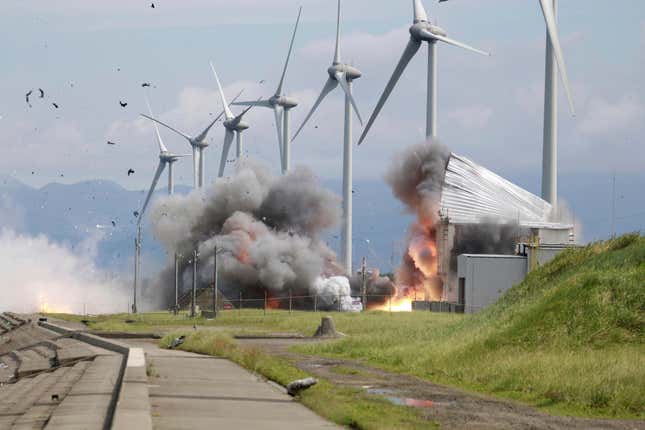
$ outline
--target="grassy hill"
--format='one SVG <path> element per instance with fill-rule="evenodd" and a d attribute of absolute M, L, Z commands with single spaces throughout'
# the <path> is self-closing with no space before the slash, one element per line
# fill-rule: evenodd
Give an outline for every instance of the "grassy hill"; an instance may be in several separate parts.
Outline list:
<path fill-rule="evenodd" d="M 341 342 L 307 348 L 308 352 L 364 359 L 387 368 L 450 384 L 527 401 L 555 412 L 600 416 L 644 417 L 645 411 L 645 237 L 634 234 L 565 252 L 549 264 L 531 273 L 523 283 L 513 288 L 496 304 L 476 315 L 434 326 L 385 328 L 378 335 L 358 334 Z"/>

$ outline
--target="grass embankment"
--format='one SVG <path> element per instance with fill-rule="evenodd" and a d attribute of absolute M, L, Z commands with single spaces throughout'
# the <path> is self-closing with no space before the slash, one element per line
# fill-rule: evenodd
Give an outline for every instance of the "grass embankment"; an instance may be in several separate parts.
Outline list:
<path fill-rule="evenodd" d="M 320 415 L 340 425 L 357 429 L 424 429 L 437 427 L 421 416 L 420 410 L 394 405 L 376 396 L 370 395 L 362 390 L 337 386 L 323 379 L 311 388 L 299 394 L 299 401 Z M 186 334 L 186 342 L 179 349 L 210 355 L 223 357 L 231 360 L 245 368 L 261 375 L 284 386 L 293 381 L 311 376 L 283 359 L 269 355 L 256 347 L 241 347 L 228 335 L 211 331 L 199 331 Z M 165 336 L 160 342 L 160 347 L 167 347 L 178 333 L 172 333 Z"/>
<path fill-rule="evenodd" d="M 375 328 L 377 333 L 361 332 L 339 342 L 300 348 L 304 352 L 365 360 L 390 370 L 414 374 L 424 378 L 527 401 L 555 412 L 583 415 L 618 417 L 645 417 L 645 347 L 644 342 L 645 310 L 645 237 L 629 235 L 615 240 L 565 252 L 549 264 L 531 273 L 523 283 L 512 289 L 495 305 L 480 313 L 451 324 L 420 327 L 393 326 Z"/>
<path fill-rule="evenodd" d="M 298 347 L 300 352 L 359 360 L 391 371 L 415 375 L 425 379 L 528 402 L 553 412 L 587 416 L 624 417 L 645 417 L 645 237 L 629 235 L 614 240 L 564 252 L 552 262 L 531 273 L 523 283 L 512 289 L 496 304 L 476 315 L 466 316 L 426 313 L 389 314 L 380 312 L 368 312 L 361 314 L 333 314 L 337 328 L 349 336 L 336 342 Z M 223 312 L 213 324 L 235 332 L 274 331 L 295 331 L 311 335 L 320 321 L 320 313 L 271 311 L 265 317 L 261 311 L 244 310 L 240 315 L 237 311 Z M 126 324 L 127 315 L 91 318 L 90 327 L 98 329 L 127 330 L 155 330 L 192 325 L 193 321 L 182 317 L 171 317 L 165 314 L 144 314 L 137 322 Z"/>

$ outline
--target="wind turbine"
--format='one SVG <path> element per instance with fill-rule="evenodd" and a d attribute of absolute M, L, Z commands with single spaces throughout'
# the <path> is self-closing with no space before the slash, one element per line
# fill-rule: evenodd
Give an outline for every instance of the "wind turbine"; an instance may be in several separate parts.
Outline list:
<path fill-rule="evenodd" d="M 413 0 L 414 21 L 409 30 L 411 37 L 398 63 L 359 140 L 359 145 L 362 143 L 411 59 L 416 55 L 423 42 L 428 42 L 427 102 L 426 121 L 426 137 L 435 138 L 437 134 L 437 42 L 441 42 L 458 47 L 483 55 L 489 56 L 490 54 L 447 37 L 446 32 L 441 28 L 429 22 L 428 17 L 421 0 Z"/>
<path fill-rule="evenodd" d="M 335 52 L 333 62 L 327 70 L 329 76 L 318 98 L 292 140 L 296 138 L 312 116 L 325 97 L 339 85 L 345 93 L 344 145 L 343 170 L 343 219 L 341 237 L 341 258 L 348 274 L 352 274 L 352 172 L 352 107 L 362 125 L 362 119 L 356 102 L 352 94 L 352 82 L 362 76 L 361 72 L 354 67 L 341 62 L 340 41 L 341 0 L 338 0 L 337 26 Z"/>
<path fill-rule="evenodd" d="M 225 136 L 218 176 L 223 177 L 229 150 L 235 136 L 237 137 L 236 157 L 238 161 L 241 159 L 243 150 L 242 141 L 242 132 L 250 127 L 248 124 L 242 121 L 243 117 L 248 111 L 254 107 L 254 103 L 237 116 L 233 114 L 227 102 L 219 79 L 213 64 L 211 61 L 210 65 L 218 86 L 218 89 L 224 109 L 225 120 L 223 124 L 225 128 Z"/>
<path fill-rule="evenodd" d="M 542 185 L 542 198 L 547 201 L 555 208 L 557 204 L 557 150 L 558 116 L 558 94 L 557 81 L 558 69 L 564 88 L 571 113 L 575 117 L 575 108 L 563 52 L 560 40 L 557 19 L 558 0 L 539 0 L 547 30 L 546 43 L 545 88 L 543 146 Z M 442 2 L 448 0 L 438 0 Z"/>
<path fill-rule="evenodd" d="M 232 103 L 233 105 L 250 106 L 258 106 L 272 109 L 274 111 L 282 171 L 283 175 L 290 170 L 290 145 L 291 141 L 290 130 L 290 111 L 298 105 L 298 101 L 283 94 L 283 90 L 285 78 L 296 35 L 302 11 L 302 7 L 300 7 L 296 23 L 294 28 L 288 53 L 279 84 L 275 93 L 273 96 L 265 100 Z"/>
<path fill-rule="evenodd" d="M 167 128 L 183 137 L 187 139 L 193 150 L 194 187 L 195 189 L 204 187 L 205 181 L 205 160 L 204 151 L 208 146 L 206 138 L 210 130 L 216 122 L 220 119 L 224 112 L 222 112 L 197 136 L 193 137 L 155 118 L 151 115 L 142 114 L 140 115 Z M 242 92 L 240 92 L 236 98 L 240 96 Z"/>
<path fill-rule="evenodd" d="M 134 291 L 133 312 L 137 313 L 137 287 L 140 276 L 141 258 L 142 234 L 142 222 L 145 212 L 159 180 L 166 166 L 168 166 L 168 191 L 169 195 L 174 194 L 174 185 L 173 164 L 181 158 L 189 156 L 191 154 L 181 155 L 177 155 L 170 152 L 164 144 L 156 121 L 152 124 L 154 124 L 157 141 L 159 148 L 159 163 L 143 206 L 138 215 L 137 232 L 135 240 L 134 275 Z M 149 102 L 146 97 L 146 103 L 150 114 L 150 118 L 154 116 Z"/>

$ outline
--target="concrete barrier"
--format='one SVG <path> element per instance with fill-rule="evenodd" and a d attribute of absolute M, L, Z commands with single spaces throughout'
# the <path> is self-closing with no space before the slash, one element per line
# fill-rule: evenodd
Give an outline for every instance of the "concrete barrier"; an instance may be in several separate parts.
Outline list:
<path fill-rule="evenodd" d="M 76 331 L 47 322 L 42 321 L 37 324 L 44 328 L 86 343 L 90 345 L 108 350 L 122 355 L 121 367 L 117 381 L 115 385 L 104 429 L 132 429 L 145 430 L 152 429 L 152 423 L 150 411 L 149 394 L 147 383 L 145 356 L 141 348 L 130 348 L 129 346 L 111 339 L 109 340 L 88 333 Z"/>

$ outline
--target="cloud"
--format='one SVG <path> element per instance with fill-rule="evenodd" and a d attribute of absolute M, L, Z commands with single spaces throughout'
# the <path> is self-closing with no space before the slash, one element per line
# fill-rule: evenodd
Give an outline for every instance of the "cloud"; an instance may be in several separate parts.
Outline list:
<path fill-rule="evenodd" d="M 493 110 L 489 107 L 481 106 L 471 106 L 467 107 L 458 108 L 448 113 L 448 118 L 455 120 L 459 125 L 468 129 L 480 129 L 484 128 L 488 125 L 493 114 Z"/>
<path fill-rule="evenodd" d="M 592 98 L 585 113 L 583 118 L 580 123 L 579 130 L 583 133 L 590 135 L 602 135 L 615 132 L 628 131 L 642 128 L 643 121 L 645 118 L 645 108 L 640 101 L 628 96 L 624 96 L 619 100 L 612 102 L 600 97 Z"/>

